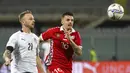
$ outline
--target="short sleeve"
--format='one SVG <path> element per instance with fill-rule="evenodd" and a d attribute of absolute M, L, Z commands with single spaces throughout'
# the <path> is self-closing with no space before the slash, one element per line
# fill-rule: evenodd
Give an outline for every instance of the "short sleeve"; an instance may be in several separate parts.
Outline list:
<path fill-rule="evenodd" d="M 79 32 L 77 32 L 76 35 L 75 43 L 79 46 L 82 46 L 82 43 L 81 38 Z"/>
<path fill-rule="evenodd" d="M 48 31 L 43 32 L 40 36 L 41 39 L 45 41 L 49 39 L 51 39 L 52 35 L 53 31 L 52 33 L 53 30 L 51 29 L 46 30 Z"/>
<path fill-rule="evenodd" d="M 18 36 L 15 35 L 17 34 L 13 34 L 13 36 L 12 34 L 8 41 L 6 45 L 6 47 L 9 46 L 13 47 L 14 48 L 15 48 L 17 41 Z"/>

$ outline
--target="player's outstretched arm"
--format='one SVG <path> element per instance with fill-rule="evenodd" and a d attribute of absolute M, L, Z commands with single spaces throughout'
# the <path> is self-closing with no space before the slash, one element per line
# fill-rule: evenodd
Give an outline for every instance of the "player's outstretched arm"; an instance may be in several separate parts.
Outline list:
<path fill-rule="evenodd" d="M 3 52 L 3 57 L 5 61 L 5 65 L 10 65 L 11 59 L 11 51 L 7 49 L 6 49 L 4 53 Z"/>
<path fill-rule="evenodd" d="M 37 66 L 41 73 L 45 73 L 45 72 L 42 65 L 41 60 L 39 56 L 37 56 L 36 59 L 37 62 Z"/>

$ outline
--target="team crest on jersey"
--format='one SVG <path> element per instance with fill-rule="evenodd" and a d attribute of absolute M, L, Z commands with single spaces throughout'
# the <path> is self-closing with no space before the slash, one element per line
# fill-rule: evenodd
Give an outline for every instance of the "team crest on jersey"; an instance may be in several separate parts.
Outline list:
<path fill-rule="evenodd" d="M 58 37 L 59 39 L 60 35 L 59 33 L 58 33 L 56 33 L 56 37 Z"/>

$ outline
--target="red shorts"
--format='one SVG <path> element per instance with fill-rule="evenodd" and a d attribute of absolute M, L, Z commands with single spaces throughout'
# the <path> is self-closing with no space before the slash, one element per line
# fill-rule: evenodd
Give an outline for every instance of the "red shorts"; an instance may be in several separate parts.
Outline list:
<path fill-rule="evenodd" d="M 48 67 L 50 73 L 72 73 L 72 69 L 66 68 L 62 68 L 56 67 L 50 68 Z"/>

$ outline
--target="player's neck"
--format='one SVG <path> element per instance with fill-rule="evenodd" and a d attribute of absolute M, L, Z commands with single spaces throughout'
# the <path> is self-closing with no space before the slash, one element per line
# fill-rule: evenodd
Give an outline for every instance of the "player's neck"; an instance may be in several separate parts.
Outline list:
<path fill-rule="evenodd" d="M 69 32 L 72 32 L 72 28 L 70 28 L 66 30 Z"/>
<path fill-rule="evenodd" d="M 72 33 L 72 29 L 67 29 L 67 31 L 70 35 Z"/>
<path fill-rule="evenodd" d="M 70 33 L 72 32 L 72 28 L 66 28 L 67 32 L 71 32 Z"/>
<path fill-rule="evenodd" d="M 72 28 L 67 28 L 63 27 L 63 30 L 67 29 L 65 30 L 71 34 L 72 32 Z"/>
<path fill-rule="evenodd" d="M 22 31 L 26 33 L 31 33 L 31 30 L 29 28 L 25 27 L 21 29 L 23 30 Z"/>

